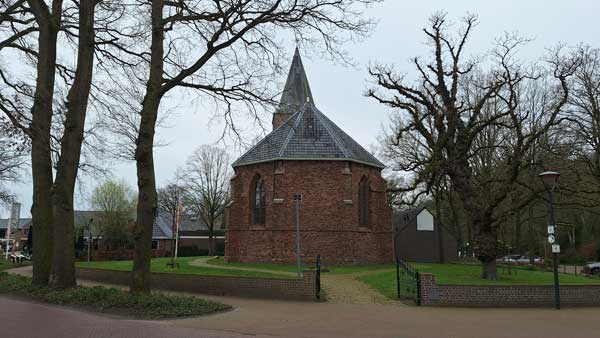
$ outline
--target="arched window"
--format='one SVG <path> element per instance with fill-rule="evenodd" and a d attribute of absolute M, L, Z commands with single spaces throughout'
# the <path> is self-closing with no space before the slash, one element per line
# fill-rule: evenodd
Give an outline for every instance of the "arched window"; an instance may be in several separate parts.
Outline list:
<path fill-rule="evenodd" d="M 359 226 L 368 226 L 369 218 L 369 182 L 367 177 L 363 177 L 359 184 Z"/>
<path fill-rule="evenodd" d="M 263 178 L 258 175 L 254 180 L 253 189 L 252 208 L 252 220 L 253 224 L 265 224 L 266 204 L 266 191 Z"/>

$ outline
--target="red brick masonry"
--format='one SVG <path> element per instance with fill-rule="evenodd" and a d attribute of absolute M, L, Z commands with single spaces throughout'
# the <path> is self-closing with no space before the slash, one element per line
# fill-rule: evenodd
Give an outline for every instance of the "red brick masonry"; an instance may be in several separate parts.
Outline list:
<path fill-rule="evenodd" d="M 151 285 L 153 289 L 182 292 L 216 295 L 293 300 L 316 300 L 316 270 L 304 271 L 302 279 L 287 279 L 217 276 L 189 275 L 184 274 L 152 273 Z M 127 271 L 121 271 L 87 268 L 76 268 L 77 279 L 87 280 L 116 285 L 129 285 L 131 278 L 131 273 Z"/>
<path fill-rule="evenodd" d="M 554 286 L 538 285 L 470 285 L 436 284 L 434 274 L 420 273 L 421 305 L 434 306 L 479 307 L 552 307 L 554 303 Z M 582 306 L 600 306 L 600 285 L 560 285 L 561 305 L 569 307 Z"/>
<path fill-rule="evenodd" d="M 226 237 L 225 259 L 229 262 L 295 264 L 296 244 L 296 219 L 294 194 L 299 193 L 303 195 L 300 212 L 301 244 L 302 262 L 312 263 L 320 254 L 324 265 L 352 265 L 392 263 L 393 249 L 391 211 L 386 202 L 385 184 L 379 168 L 341 161 L 284 161 L 278 168 L 276 162 L 270 162 L 236 168 L 236 174 L 232 181 L 232 192 L 233 202 L 229 211 L 229 222 Z M 252 182 L 259 174 L 266 184 L 266 223 L 260 225 L 252 224 Z M 368 223 L 365 227 L 359 224 L 359 183 L 364 176 L 369 180 L 368 209 Z"/>

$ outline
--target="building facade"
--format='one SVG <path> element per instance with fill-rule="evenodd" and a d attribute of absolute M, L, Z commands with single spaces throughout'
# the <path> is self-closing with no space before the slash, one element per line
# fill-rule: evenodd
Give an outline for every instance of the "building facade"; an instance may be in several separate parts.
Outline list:
<path fill-rule="evenodd" d="M 396 213 L 393 216 L 393 225 L 397 234 L 396 239 L 396 250 L 398 258 L 409 261 L 428 262 L 438 262 L 445 261 L 450 262 L 458 260 L 458 245 L 457 241 L 448 229 L 444 229 L 443 225 L 439 221 L 425 206 Z"/>
<path fill-rule="evenodd" d="M 296 263 L 296 207 L 295 195 L 302 195 L 299 210 L 301 260 L 306 263 L 313 262 L 319 254 L 326 265 L 352 265 L 385 263 L 393 261 L 393 245 L 391 212 L 386 201 L 385 182 L 381 176 L 382 164 L 323 114 L 315 105 L 305 72 L 298 51 L 296 51 L 279 107 L 273 117 L 273 131 L 242 156 L 233 164 L 235 175 L 231 182 L 233 202 L 228 209 L 229 218 L 226 234 L 225 259 L 230 262 Z"/>

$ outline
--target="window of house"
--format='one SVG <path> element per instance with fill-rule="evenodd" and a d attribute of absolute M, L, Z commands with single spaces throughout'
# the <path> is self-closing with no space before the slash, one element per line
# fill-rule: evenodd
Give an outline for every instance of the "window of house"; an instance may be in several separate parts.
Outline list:
<path fill-rule="evenodd" d="M 275 168 L 275 173 L 284 173 L 284 166 L 283 161 L 276 161 Z"/>
<path fill-rule="evenodd" d="M 369 182 L 367 178 L 363 177 L 359 184 L 359 226 L 368 226 L 369 222 L 368 216 L 369 214 Z"/>
<path fill-rule="evenodd" d="M 154 250 L 159 248 L 159 241 L 157 240 L 153 240 L 152 243 L 152 249 L 154 249 Z"/>
<path fill-rule="evenodd" d="M 266 191 L 264 181 L 261 176 L 257 176 L 254 181 L 254 191 L 252 201 L 252 218 L 253 224 L 265 224 L 266 204 Z"/>

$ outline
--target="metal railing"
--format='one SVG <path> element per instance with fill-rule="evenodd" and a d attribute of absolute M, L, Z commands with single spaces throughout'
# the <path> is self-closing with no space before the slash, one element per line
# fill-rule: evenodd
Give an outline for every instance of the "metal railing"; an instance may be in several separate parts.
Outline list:
<path fill-rule="evenodd" d="M 396 264 L 397 293 L 398 299 L 410 300 L 414 300 L 417 305 L 420 305 L 421 298 L 420 289 L 420 284 L 419 273 L 416 269 L 406 262 L 400 259 L 396 259 Z"/>

